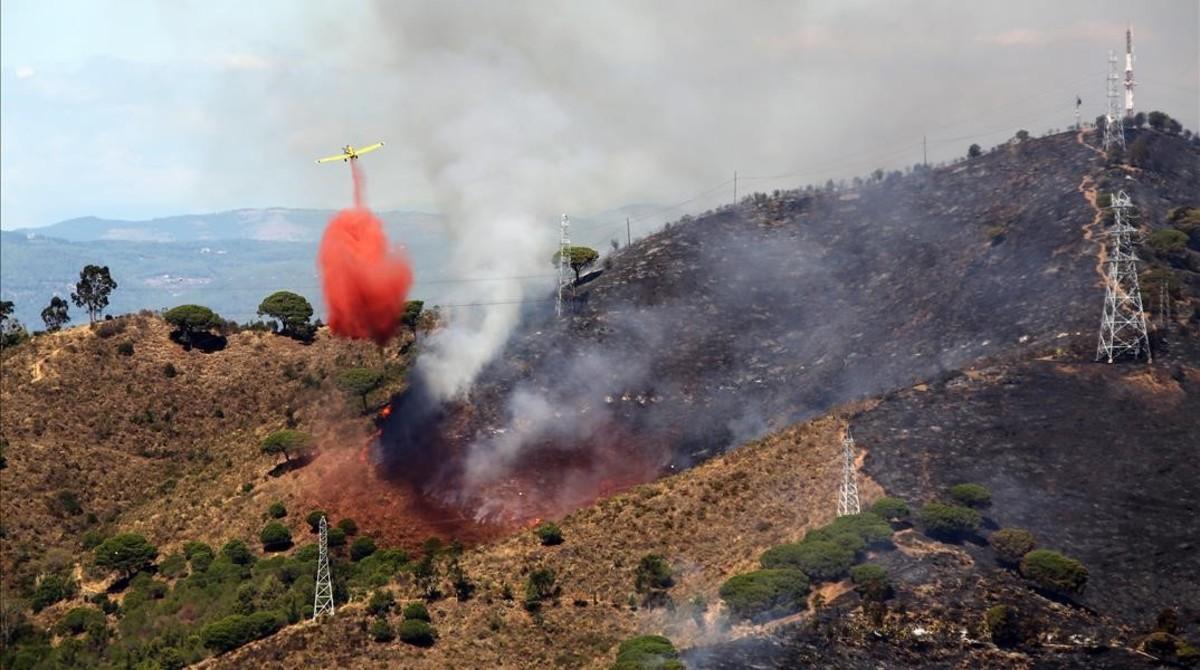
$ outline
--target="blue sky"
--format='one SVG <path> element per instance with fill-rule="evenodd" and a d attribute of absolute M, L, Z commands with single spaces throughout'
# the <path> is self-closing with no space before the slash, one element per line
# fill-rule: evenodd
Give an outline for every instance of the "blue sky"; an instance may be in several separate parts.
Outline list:
<path fill-rule="evenodd" d="M 1172 0 L 1134 5 L 1114 2 L 906 3 L 833 2 L 687 3 L 398 3 L 271 1 L 138 2 L 5 0 L 0 25 L 0 222 L 5 229 L 44 225 L 80 215 L 137 218 L 247 207 L 338 207 L 348 198 L 345 179 L 310 162 L 348 143 L 389 142 L 368 164 L 372 202 L 380 208 L 446 209 L 463 197 L 462 185 L 483 179 L 501 180 L 496 190 L 466 196 L 483 199 L 503 190 L 536 189 L 538 202 L 569 190 L 568 203 L 547 203 L 547 209 L 609 207 L 637 201 L 667 202 L 698 192 L 738 169 L 745 175 L 803 172 L 764 189 L 909 165 L 919 159 L 919 138 L 927 133 L 935 160 L 959 155 L 969 140 L 996 144 L 1024 125 L 1035 133 L 1071 123 L 1070 103 L 1079 91 L 1089 118 L 1101 112 L 1105 51 L 1122 47 L 1125 14 L 1131 11 L 1138 51 L 1139 108 L 1164 108 L 1195 130 L 1200 123 L 1200 2 Z M 543 193 L 548 175 L 577 174 Z"/>

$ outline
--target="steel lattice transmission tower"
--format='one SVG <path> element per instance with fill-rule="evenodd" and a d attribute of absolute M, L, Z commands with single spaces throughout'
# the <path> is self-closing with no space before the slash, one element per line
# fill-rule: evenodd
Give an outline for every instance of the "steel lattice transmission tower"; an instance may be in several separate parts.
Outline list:
<path fill-rule="evenodd" d="M 561 218 L 560 231 L 559 269 L 556 308 L 556 315 L 561 317 L 563 313 L 563 297 L 564 289 L 570 280 L 570 253 L 569 230 L 569 217 L 564 213 Z"/>
<path fill-rule="evenodd" d="M 1151 356 L 1146 323 L 1138 280 L 1138 262 L 1134 249 L 1135 228 L 1130 225 L 1132 202 L 1123 190 L 1112 196 L 1111 208 L 1114 222 L 1111 228 L 1105 233 L 1109 239 L 1106 267 L 1106 292 L 1104 308 L 1100 329 L 1096 360 L 1106 360 L 1109 364 L 1122 355 L 1129 354 L 1136 358 L 1144 353 L 1149 363 Z"/>
<path fill-rule="evenodd" d="M 839 491 L 837 516 L 843 516 L 861 513 L 855 462 L 855 444 L 848 428 L 842 442 L 842 476 Z"/>
<path fill-rule="evenodd" d="M 1119 73 L 1117 58 L 1114 52 L 1110 50 L 1109 57 L 1110 71 L 1107 78 L 1107 102 L 1108 106 L 1105 118 L 1105 126 L 1103 138 L 1103 150 L 1108 151 L 1115 146 L 1125 148 L 1123 117 L 1119 88 L 1121 78 Z"/>
<path fill-rule="evenodd" d="M 333 615 L 335 610 L 331 577 L 328 554 L 328 528 L 326 518 L 322 515 L 319 526 L 319 551 L 314 600 L 313 619 L 315 620 L 325 613 Z"/>

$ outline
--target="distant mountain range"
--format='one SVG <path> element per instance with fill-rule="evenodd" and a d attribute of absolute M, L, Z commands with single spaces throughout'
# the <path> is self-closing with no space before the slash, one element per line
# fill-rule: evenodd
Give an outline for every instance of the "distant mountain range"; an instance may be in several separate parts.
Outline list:
<path fill-rule="evenodd" d="M 109 266 L 119 286 L 112 296 L 108 313 L 121 313 L 193 302 L 208 305 L 224 317 L 242 322 L 252 320 L 261 298 L 276 290 L 292 290 L 307 296 L 321 315 L 320 284 L 315 261 L 319 241 L 333 210 L 267 208 L 184 215 L 137 221 L 81 217 L 42 227 L 0 232 L 0 297 L 14 302 L 16 316 L 32 331 L 42 328 L 40 312 L 53 295 L 69 296 L 81 268 L 89 263 Z M 449 267 L 452 241 L 438 214 L 412 211 L 380 212 L 389 238 L 406 245 L 418 276 L 413 296 L 435 302 L 445 298 L 448 286 L 441 280 L 466 274 Z M 675 218 L 680 212 L 651 205 L 632 205 L 572 221 L 580 242 L 604 250 L 612 239 L 625 240 L 625 217 L 632 219 L 631 234 L 636 238 L 658 229 L 666 218 Z M 84 317 L 72 306 L 75 322 Z"/>
<path fill-rule="evenodd" d="M 230 240 L 252 240 L 270 242 L 314 242 L 319 240 L 325 225 L 333 212 L 328 210 L 270 208 L 266 209 L 243 209 L 207 214 L 182 215 L 138 221 L 120 220 L 85 217 L 66 220 L 42 228 L 20 229 L 13 232 L 78 242 L 93 241 L 158 242 L 164 243 Z M 390 235 L 414 231 L 438 229 L 439 216 L 433 214 L 407 211 L 391 211 L 381 214 Z"/>

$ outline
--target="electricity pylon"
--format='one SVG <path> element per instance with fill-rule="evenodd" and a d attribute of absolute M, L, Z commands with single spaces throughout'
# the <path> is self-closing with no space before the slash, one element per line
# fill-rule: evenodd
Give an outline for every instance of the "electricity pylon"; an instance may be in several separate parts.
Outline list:
<path fill-rule="evenodd" d="M 842 442 L 842 479 L 839 489 L 837 517 L 861 513 L 855 463 L 855 445 L 848 428 Z"/>
<path fill-rule="evenodd" d="M 1118 68 L 1116 53 L 1110 50 L 1109 57 L 1110 71 L 1107 77 L 1107 99 L 1108 107 L 1105 117 L 1105 126 L 1103 138 L 1103 150 L 1108 151 L 1115 146 L 1125 148 L 1123 121 L 1124 116 L 1121 104 L 1119 89 L 1121 79 Z"/>
<path fill-rule="evenodd" d="M 563 312 L 563 293 L 570 276 L 570 253 L 569 230 L 569 217 L 564 213 L 561 218 L 560 231 L 559 270 L 556 306 L 556 315 L 561 317 Z"/>
<path fill-rule="evenodd" d="M 1106 360 L 1110 363 L 1124 354 L 1131 354 L 1135 358 L 1145 354 L 1148 363 L 1152 360 L 1138 279 L 1138 265 L 1133 239 L 1136 229 L 1128 223 L 1132 215 L 1126 211 L 1132 207 L 1131 199 L 1123 190 L 1112 196 L 1111 207 L 1114 223 L 1105 234 L 1109 239 L 1105 281 L 1106 293 L 1096 356 L 1096 360 Z"/>
<path fill-rule="evenodd" d="M 331 577 L 328 555 L 328 530 L 326 518 L 322 515 L 319 526 L 319 551 L 314 600 L 313 620 L 317 620 L 321 615 L 327 613 L 332 616 L 335 610 L 334 605 Z"/>

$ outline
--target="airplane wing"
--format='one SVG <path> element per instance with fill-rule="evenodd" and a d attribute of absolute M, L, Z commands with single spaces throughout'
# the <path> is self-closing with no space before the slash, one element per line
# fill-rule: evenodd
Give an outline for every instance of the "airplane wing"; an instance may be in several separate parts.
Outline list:
<path fill-rule="evenodd" d="M 378 142 L 365 147 L 360 148 L 356 149 L 356 154 L 361 155 L 378 149 L 385 145 L 383 142 Z"/>
<path fill-rule="evenodd" d="M 318 164 L 342 160 L 346 160 L 347 156 L 346 154 L 338 154 L 340 155 L 331 156 L 319 159 L 315 161 Z"/>

